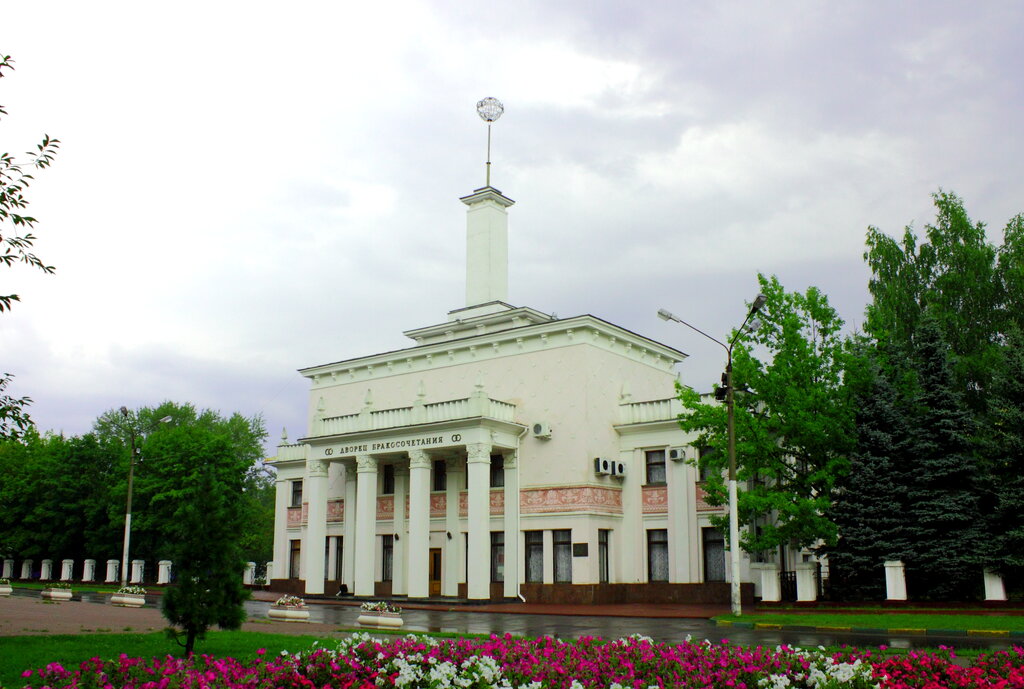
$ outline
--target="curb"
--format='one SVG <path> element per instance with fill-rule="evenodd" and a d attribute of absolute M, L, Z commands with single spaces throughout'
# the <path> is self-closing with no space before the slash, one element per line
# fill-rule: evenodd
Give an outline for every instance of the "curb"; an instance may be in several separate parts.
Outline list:
<path fill-rule="evenodd" d="M 870 628 L 831 626 L 786 625 L 771 623 L 738 622 L 725 620 L 715 620 L 716 626 L 743 629 L 807 632 L 884 634 L 900 636 L 978 637 L 1024 639 L 1024 631 L 996 630 L 931 629 L 917 628 Z"/>

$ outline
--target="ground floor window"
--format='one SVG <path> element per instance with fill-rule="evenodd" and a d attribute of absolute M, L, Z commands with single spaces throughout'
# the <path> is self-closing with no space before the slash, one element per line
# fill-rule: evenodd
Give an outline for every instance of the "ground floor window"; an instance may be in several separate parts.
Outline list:
<path fill-rule="evenodd" d="M 667 582 L 669 578 L 668 538 L 666 529 L 649 529 L 647 533 L 648 557 L 648 582 Z"/>
<path fill-rule="evenodd" d="M 492 582 L 504 582 L 504 531 L 494 531 L 490 533 L 490 576 Z"/>
<path fill-rule="evenodd" d="M 300 575 L 301 549 L 301 540 L 291 540 L 290 543 L 289 570 L 289 578 L 294 579 L 298 579 Z"/>
<path fill-rule="evenodd" d="M 393 577 L 393 564 L 394 538 L 392 534 L 382 535 L 382 581 L 391 581 Z"/>
<path fill-rule="evenodd" d="M 599 583 L 609 583 L 610 579 L 609 564 L 609 551 L 610 529 L 598 529 L 598 554 L 599 576 Z"/>
<path fill-rule="evenodd" d="M 554 582 L 558 583 L 572 583 L 572 578 L 571 530 L 570 529 L 552 531 L 553 539 Z"/>
<path fill-rule="evenodd" d="M 543 583 L 543 531 L 524 531 L 525 539 L 525 551 L 526 579 L 528 583 Z"/>
<path fill-rule="evenodd" d="M 724 537 L 718 529 L 706 526 L 702 531 L 703 552 L 704 560 L 704 582 L 725 582 L 725 556 Z"/>

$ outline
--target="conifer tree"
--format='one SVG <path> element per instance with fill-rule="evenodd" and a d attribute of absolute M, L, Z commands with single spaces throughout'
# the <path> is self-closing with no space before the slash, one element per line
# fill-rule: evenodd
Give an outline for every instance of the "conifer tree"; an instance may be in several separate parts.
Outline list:
<path fill-rule="evenodd" d="M 850 456 L 850 472 L 839 479 L 831 514 L 840 536 L 835 547 L 828 549 L 831 588 L 833 596 L 849 600 L 881 599 L 885 596 L 884 561 L 905 558 L 909 543 L 905 522 L 907 503 L 905 490 L 908 435 L 907 422 L 895 389 L 879 365 L 876 351 L 863 342 L 856 345 L 846 377 L 849 387 L 856 388 L 852 395 L 852 405 L 855 410 L 855 446 Z"/>
<path fill-rule="evenodd" d="M 913 363 L 917 379 L 913 425 L 910 436 L 907 496 L 908 533 L 911 541 L 906 560 L 908 593 L 915 599 L 962 599 L 974 596 L 982 581 L 979 555 L 982 532 L 980 526 L 978 465 L 971 442 L 973 426 L 971 416 L 955 384 L 949 348 L 943 338 L 937 320 L 927 311 L 915 333 L 915 355 Z"/>

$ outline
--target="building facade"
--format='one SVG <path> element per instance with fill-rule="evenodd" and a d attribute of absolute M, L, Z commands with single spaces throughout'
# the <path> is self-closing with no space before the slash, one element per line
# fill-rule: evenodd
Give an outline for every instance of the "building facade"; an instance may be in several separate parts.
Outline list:
<path fill-rule="evenodd" d="M 537 310 L 507 304 L 508 210 L 514 202 L 488 185 L 461 200 L 467 205 L 467 306 L 449 312 L 446 322 L 405 332 L 414 342 L 410 348 L 301 369 L 311 386 L 308 430 L 296 443 L 283 440 L 270 464 L 278 471 L 272 587 L 312 595 L 333 595 L 343 586 L 356 595 L 588 602 L 665 601 L 728 601 L 729 568 L 721 533 L 710 525 L 710 516 L 722 512 L 704 502 L 692 442 L 677 426 L 676 368 L 686 354 L 591 315 L 560 319 Z M 746 558 L 740 580 L 750 580 Z"/>

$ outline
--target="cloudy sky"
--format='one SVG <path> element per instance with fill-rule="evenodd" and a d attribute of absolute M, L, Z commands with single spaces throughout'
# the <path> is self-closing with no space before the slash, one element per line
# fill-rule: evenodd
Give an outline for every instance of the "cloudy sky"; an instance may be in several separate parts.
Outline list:
<path fill-rule="evenodd" d="M 34 397 L 33 416 L 41 428 L 82 434 L 105 409 L 178 400 L 231 413 L 263 414 L 274 440 L 286 426 L 292 439 L 304 434 L 308 385 L 295 369 L 411 345 L 401 331 L 444 321 L 447 311 L 464 305 L 465 208 L 457 199 L 483 184 L 486 129 L 474 110 L 482 96 L 500 97 L 507 110 L 494 129 L 492 184 L 517 201 L 510 218 L 510 301 L 567 317 L 589 312 L 692 354 L 681 369 L 685 383 L 707 389 L 723 367 L 720 348 L 654 315 L 663 306 L 711 333 L 724 335 L 741 319 L 760 272 L 777 274 L 789 290 L 820 286 L 853 329 L 862 322 L 867 275 L 861 256 L 868 224 L 892 233 L 933 220 L 930 194 L 941 187 L 963 195 L 973 219 L 988 222 L 995 242 L 1008 218 L 1023 210 L 1024 6 L 1017 2 L 812 3 L 808 2 L 326 2 L 41 0 L 4 5 L 0 48 L 18 67 L 0 82 L 0 101 L 11 114 L 0 123 L 0 150 L 27 151 L 45 132 L 62 140 L 61 154 L 30 191 L 31 213 L 39 219 L 37 254 L 58 269 L 53 277 L 25 269 L 3 270 L 0 292 L 20 292 L 23 301 L 0 319 L 0 369 L 16 374 L 13 393 Z"/>

